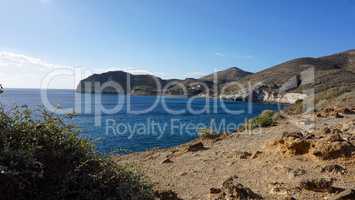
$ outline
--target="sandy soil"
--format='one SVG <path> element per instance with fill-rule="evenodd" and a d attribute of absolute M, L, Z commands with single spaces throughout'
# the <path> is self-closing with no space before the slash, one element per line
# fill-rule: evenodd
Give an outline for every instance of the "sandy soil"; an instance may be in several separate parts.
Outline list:
<path fill-rule="evenodd" d="M 201 139 L 206 149 L 194 152 L 184 151 L 186 147 L 196 141 L 173 148 L 156 150 L 116 157 L 113 159 L 120 164 L 133 164 L 142 170 L 152 182 L 156 190 L 174 190 L 181 199 L 189 200 L 208 199 L 210 188 L 220 188 L 223 182 L 231 176 L 237 176 L 240 183 L 267 199 L 283 199 L 293 197 L 297 199 L 327 199 L 335 195 L 328 192 L 314 192 L 300 188 L 300 181 L 323 177 L 335 178 L 334 186 L 341 188 L 355 188 L 355 156 L 348 158 L 339 158 L 328 160 L 321 160 L 309 154 L 299 155 L 284 155 L 274 146 L 270 145 L 275 141 L 279 140 L 285 131 L 290 132 L 298 131 L 307 132 L 311 132 L 324 129 L 324 127 L 337 127 L 355 119 L 355 115 L 347 115 L 343 118 L 328 117 L 324 118 L 315 118 L 315 127 L 307 128 L 307 131 L 300 129 L 299 127 L 306 128 L 313 116 L 301 115 L 303 116 L 295 116 L 290 120 L 282 120 L 275 126 L 256 130 L 252 132 L 236 133 L 218 140 Z M 343 175 L 335 173 L 321 172 L 321 168 L 329 164 L 337 164 L 346 168 L 347 173 Z"/>

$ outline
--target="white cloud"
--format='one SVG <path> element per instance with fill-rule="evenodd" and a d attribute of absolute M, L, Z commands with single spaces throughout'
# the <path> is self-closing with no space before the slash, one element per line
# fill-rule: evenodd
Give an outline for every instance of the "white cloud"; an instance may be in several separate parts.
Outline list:
<path fill-rule="evenodd" d="M 75 68 L 71 66 L 58 65 L 49 63 L 41 59 L 19 54 L 14 53 L 10 52 L 0 52 L 0 81 L 5 87 L 24 88 L 40 88 L 42 82 L 48 75 L 50 73 L 58 69 L 74 70 Z M 50 88 L 74 88 L 76 83 L 74 78 L 63 74 L 63 76 L 59 76 L 55 79 L 48 85 L 43 87 Z"/>
<path fill-rule="evenodd" d="M 154 74 L 152 72 L 135 67 L 123 68 L 112 67 L 106 68 L 87 68 L 53 64 L 38 58 L 10 52 L 0 52 L 0 84 L 8 88 L 56 88 L 75 89 L 80 80 L 81 80 L 94 73 L 101 73 L 109 71 L 115 71 L 119 70 L 128 72 L 134 74 Z"/>

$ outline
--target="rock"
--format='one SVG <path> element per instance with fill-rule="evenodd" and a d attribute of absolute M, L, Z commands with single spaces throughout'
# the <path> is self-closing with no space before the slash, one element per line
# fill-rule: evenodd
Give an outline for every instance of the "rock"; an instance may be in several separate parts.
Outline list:
<path fill-rule="evenodd" d="M 183 172 L 178 175 L 180 176 L 185 176 L 189 173 L 185 172 Z"/>
<path fill-rule="evenodd" d="M 218 188 L 210 188 L 209 196 L 208 199 L 211 200 L 218 200 L 218 199 L 220 196 L 222 192 L 222 190 Z"/>
<path fill-rule="evenodd" d="M 312 154 L 319 158 L 323 160 L 335 159 L 341 157 L 349 157 L 351 156 L 353 151 L 354 151 L 354 146 L 350 143 L 346 141 L 343 140 L 340 135 L 336 134 L 337 135 L 331 135 L 330 137 L 324 138 L 320 140 L 315 142 L 314 147 Z"/>
<path fill-rule="evenodd" d="M 344 108 L 342 113 L 345 114 L 355 114 L 355 111 L 351 109 L 347 108 Z"/>
<path fill-rule="evenodd" d="M 333 185 L 334 179 L 328 178 L 318 178 L 320 179 L 304 180 L 302 181 L 300 185 L 301 188 L 307 190 L 317 192 L 332 192 L 334 189 L 332 185 Z"/>
<path fill-rule="evenodd" d="M 287 184 L 276 182 L 270 184 L 271 188 L 270 193 L 275 195 L 286 196 L 290 195 L 293 192 L 285 185 Z"/>
<path fill-rule="evenodd" d="M 166 158 L 168 159 L 164 159 L 161 163 L 162 164 L 174 163 L 173 162 L 170 158 Z"/>
<path fill-rule="evenodd" d="M 347 170 L 343 167 L 339 165 L 335 164 L 330 164 L 332 165 L 327 165 L 322 168 L 321 171 L 323 173 L 327 172 L 330 173 L 341 174 L 343 175 L 347 173 Z"/>
<path fill-rule="evenodd" d="M 293 155 L 302 155 L 308 153 L 311 147 L 311 143 L 308 141 L 304 139 L 289 137 L 287 139 L 283 139 L 279 141 L 280 148 L 282 153 L 284 154 Z"/>
<path fill-rule="evenodd" d="M 336 112 L 335 115 L 336 118 L 344 118 L 344 115 L 340 114 L 342 113 Z"/>
<path fill-rule="evenodd" d="M 291 196 L 287 196 L 289 197 L 286 197 L 282 200 L 296 200 L 296 198 Z"/>
<path fill-rule="evenodd" d="M 336 128 L 332 130 L 332 134 L 342 134 L 343 133 L 340 129 Z"/>
<path fill-rule="evenodd" d="M 187 149 L 186 150 L 190 152 L 194 152 L 204 150 L 206 150 L 206 148 L 202 142 L 195 142 L 195 143 L 188 145 Z"/>
<path fill-rule="evenodd" d="M 170 190 L 165 190 L 163 191 L 156 191 L 155 193 L 155 197 L 160 200 L 182 200 L 182 199 L 178 197 L 178 196 L 174 191 Z"/>
<path fill-rule="evenodd" d="M 323 129 L 323 133 L 326 134 L 330 134 L 332 131 L 330 128 L 326 127 Z"/>
<path fill-rule="evenodd" d="M 346 132 L 350 132 L 355 131 L 355 120 L 350 120 L 352 121 L 348 121 L 342 124 L 342 131 Z"/>
<path fill-rule="evenodd" d="M 304 137 L 303 133 L 299 132 L 294 132 L 288 133 L 290 132 L 284 132 L 282 136 L 282 139 L 289 138 L 289 137 L 296 138 L 302 138 Z"/>
<path fill-rule="evenodd" d="M 238 178 L 239 177 L 233 176 L 226 180 L 222 185 L 221 191 L 215 198 L 210 200 L 261 200 L 264 198 L 258 194 L 255 193 L 250 189 L 246 187 L 239 183 Z"/>
<path fill-rule="evenodd" d="M 264 152 L 258 151 L 257 151 L 254 153 L 253 154 L 251 157 L 252 159 L 256 159 L 257 157 L 263 153 Z"/>
<path fill-rule="evenodd" d="M 287 172 L 290 178 L 293 178 L 307 174 L 305 173 L 307 172 L 303 169 L 294 169 L 288 168 Z"/>
<path fill-rule="evenodd" d="M 346 190 L 342 192 L 341 192 L 335 196 L 329 199 L 332 200 L 354 200 L 355 198 L 355 190 L 353 189 L 348 189 Z"/>
<path fill-rule="evenodd" d="M 253 155 L 251 153 L 247 152 L 240 152 L 239 158 L 242 159 L 247 159 L 251 157 Z"/>
<path fill-rule="evenodd" d="M 340 134 L 336 133 L 335 133 L 331 135 L 326 137 L 325 140 L 327 140 L 329 142 L 340 142 L 344 141 L 344 140 Z"/>

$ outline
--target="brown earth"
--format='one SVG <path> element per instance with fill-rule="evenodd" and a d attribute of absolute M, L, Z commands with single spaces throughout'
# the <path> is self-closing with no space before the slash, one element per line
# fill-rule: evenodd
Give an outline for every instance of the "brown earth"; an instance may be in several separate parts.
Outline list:
<path fill-rule="evenodd" d="M 260 196 L 265 199 L 328 199 L 351 194 L 355 186 L 355 157 L 354 153 L 355 137 L 355 114 L 343 114 L 342 119 L 335 116 L 326 116 L 316 117 L 317 114 L 289 116 L 290 118 L 279 121 L 277 125 L 269 128 L 255 129 L 251 131 L 238 132 L 233 135 L 210 139 L 200 139 L 174 148 L 155 150 L 131 154 L 113 158 L 118 164 L 132 164 L 141 169 L 151 181 L 157 191 L 175 191 L 179 198 L 187 200 L 210 199 L 258 199 Z"/>

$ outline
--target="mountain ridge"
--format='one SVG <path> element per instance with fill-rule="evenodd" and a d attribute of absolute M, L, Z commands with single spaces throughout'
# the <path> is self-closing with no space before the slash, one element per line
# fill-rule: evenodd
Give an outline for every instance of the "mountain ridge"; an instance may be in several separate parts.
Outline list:
<path fill-rule="evenodd" d="M 96 91 L 94 87 L 85 88 L 83 83 L 91 83 L 96 82 L 103 84 L 109 81 L 115 82 L 121 85 L 125 93 L 129 93 L 135 95 L 185 95 L 192 96 L 196 95 L 205 96 L 220 96 L 219 89 L 228 85 L 225 90 L 227 95 L 239 93 L 240 89 L 240 85 L 253 84 L 255 85 L 261 83 L 267 87 L 274 89 L 288 88 L 284 91 L 295 92 L 299 92 L 310 88 L 314 88 L 316 93 L 323 92 L 331 88 L 350 88 L 355 86 L 355 50 L 351 49 L 346 51 L 319 57 L 303 57 L 289 60 L 265 69 L 255 73 L 248 72 L 236 67 L 231 67 L 197 78 L 175 79 L 165 79 L 152 75 L 145 74 L 141 75 L 135 75 L 122 71 L 113 71 L 92 75 L 81 81 L 77 88 L 77 92 L 92 92 L 115 93 L 115 91 L 108 89 L 101 91 Z M 302 78 L 301 74 L 310 69 L 314 70 L 312 75 L 313 77 L 312 83 L 308 83 Z M 127 88 L 128 81 L 131 87 Z M 182 86 L 186 88 L 186 92 L 182 88 Z M 217 81 L 213 79 L 217 76 Z M 129 75 L 130 79 L 126 79 Z M 214 90 L 218 87 L 218 91 Z M 156 85 L 161 85 L 161 88 Z M 163 87 L 166 90 L 162 91 Z"/>

